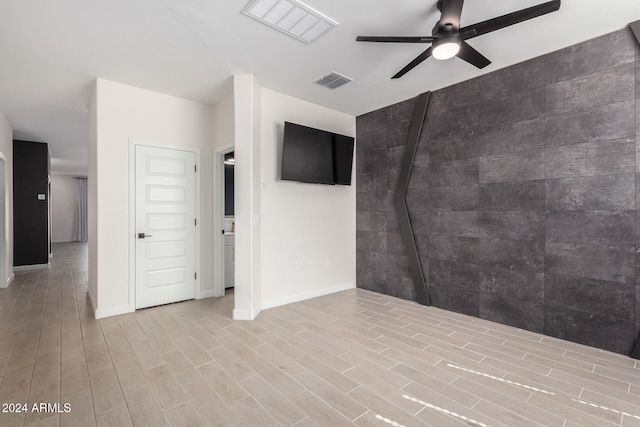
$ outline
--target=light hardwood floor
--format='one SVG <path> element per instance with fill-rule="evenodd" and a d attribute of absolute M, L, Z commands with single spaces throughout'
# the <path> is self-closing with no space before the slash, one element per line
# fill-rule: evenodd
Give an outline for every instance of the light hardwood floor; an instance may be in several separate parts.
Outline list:
<path fill-rule="evenodd" d="M 51 270 L 18 273 L 12 286 L 0 291 L 0 401 L 7 410 L 8 404 L 27 403 L 28 413 L 0 413 L 0 426 L 221 426 L 342 426 L 534 426 L 640 426 L 640 362 L 627 357 L 362 290 L 351 290 L 262 312 L 255 321 L 231 321 L 233 296 L 168 305 L 96 321 L 86 295 L 86 244 L 55 244 Z M 70 404 L 69 413 L 31 411 L 33 403 Z"/>

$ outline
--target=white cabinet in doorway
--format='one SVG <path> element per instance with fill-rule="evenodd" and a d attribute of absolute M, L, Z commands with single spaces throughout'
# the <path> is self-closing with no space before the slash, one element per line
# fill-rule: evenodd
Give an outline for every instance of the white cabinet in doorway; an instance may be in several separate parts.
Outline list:
<path fill-rule="evenodd" d="M 224 233 L 224 278 L 225 288 L 234 287 L 235 281 L 235 237 L 234 233 Z"/>

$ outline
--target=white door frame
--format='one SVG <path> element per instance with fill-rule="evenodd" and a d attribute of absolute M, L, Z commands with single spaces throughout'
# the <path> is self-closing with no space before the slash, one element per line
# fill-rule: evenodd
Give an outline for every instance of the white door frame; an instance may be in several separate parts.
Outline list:
<path fill-rule="evenodd" d="M 235 144 L 231 144 L 217 148 L 214 152 L 213 167 L 213 222 L 214 226 L 213 241 L 214 248 L 213 255 L 213 260 L 214 282 L 213 291 L 214 297 L 220 297 L 225 295 L 224 270 L 224 236 L 221 231 L 224 229 L 225 213 L 225 178 L 224 159 L 225 155 L 235 150 Z"/>
<path fill-rule="evenodd" d="M 131 312 L 135 311 L 136 259 L 136 242 L 137 238 L 136 231 L 136 196 L 135 192 L 136 176 L 136 168 L 135 155 L 137 146 L 144 146 L 156 148 L 177 150 L 191 152 L 195 153 L 195 160 L 197 171 L 195 182 L 196 204 L 195 209 L 197 221 L 195 237 L 196 242 L 195 257 L 195 265 L 197 273 L 195 295 L 196 299 L 202 298 L 200 288 L 201 279 L 200 260 L 200 228 L 201 224 L 200 193 L 200 178 L 201 174 L 200 159 L 200 149 L 195 147 L 161 144 L 137 140 L 133 139 L 129 139 L 129 307 Z"/>
<path fill-rule="evenodd" d="M 2 253 L 0 256 L 0 288 L 5 288 L 9 285 L 8 268 L 8 251 L 7 220 L 6 210 L 7 208 L 7 203 L 6 199 L 7 195 L 6 188 L 7 184 L 6 169 L 6 157 L 0 152 L 0 249 L 2 249 Z"/>

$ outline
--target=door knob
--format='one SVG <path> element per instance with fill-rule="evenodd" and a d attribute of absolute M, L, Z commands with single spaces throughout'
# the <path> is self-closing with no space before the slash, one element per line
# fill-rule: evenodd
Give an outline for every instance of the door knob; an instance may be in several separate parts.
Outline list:
<path fill-rule="evenodd" d="M 142 233 L 138 233 L 138 237 L 139 239 L 143 239 L 147 237 L 152 237 L 152 235 L 145 234 L 143 231 Z"/>

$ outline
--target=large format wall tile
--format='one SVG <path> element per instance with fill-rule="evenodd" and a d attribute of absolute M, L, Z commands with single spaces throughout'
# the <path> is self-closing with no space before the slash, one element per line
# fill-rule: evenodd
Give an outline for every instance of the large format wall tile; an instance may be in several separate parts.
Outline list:
<path fill-rule="evenodd" d="M 481 184 L 479 187 L 479 206 L 480 210 L 503 211 L 532 211 L 536 210 L 543 211 L 545 208 L 545 180 L 538 180 L 536 181 L 517 181 L 498 183 Z"/>
<path fill-rule="evenodd" d="M 633 348 L 634 336 L 633 324 L 610 315 L 602 311 L 591 313 L 573 310 L 562 306 L 545 305 L 545 333 L 548 335 L 624 354 L 629 354 Z"/>
<path fill-rule="evenodd" d="M 546 207 L 550 210 L 635 210 L 635 186 L 633 174 L 621 174 L 619 175 L 611 175 L 591 176 L 546 180 Z"/>
<path fill-rule="evenodd" d="M 635 317 L 635 290 L 633 285 L 583 278 L 563 276 L 552 274 L 547 274 L 544 292 L 545 297 L 551 304 L 589 313 L 603 312 L 602 307 L 607 307 L 607 312 L 614 317 L 632 322 Z"/>
<path fill-rule="evenodd" d="M 635 172 L 635 160 L 634 156 L 636 141 L 630 138 L 607 140 L 548 148 L 546 152 L 545 163 L 545 178 L 560 178 L 564 177 L 630 173 Z"/>
<path fill-rule="evenodd" d="M 486 157 L 481 157 L 479 161 L 479 177 L 480 183 L 533 180 L 544 179 L 545 161 L 545 154 L 544 150 L 534 150 Z"/>
<path fill-rule="evenodd" d="M 405 198 L 406 203 L 408 208 L 410 212 L 424 211 L 428 208 L 431 197 L 434 190 L 426 186 L 422 187 L 413 186 L 409 186 L 406 193 Z"/>
<path fill-rule="evenodd" d="M 453 161 L 478 157 L 480 147 L 474 134 L 456 134 L 452 136 L 447 136 L 429 141 L 429 153 L 431 162 Z"/>
<path fill-rule="evenodd" d="M 635 204 L 640 198 L 640 48 L 628 28 L 433 92 L 414 161 L 406 198 L 420 262 L 432 305 L 621 353 L 629 353 L 640 330 L 640 226 L 640 212 Z M 357 286 L 412 300 L 416 298 L 394 205 L 394 196 L 416 98 L 357 117 L 356 165 Z"/>
<path fill-rule="evenodd" d="M 513 211 L 502 212 L 484 211 L 479 213 L 478 228 L 478 236 L 497 239 L 534 240 L 543 241 L 545 236 L 545 217 L 543 212 Z"/>
<path fill-rule="evenodd" d="M 635 247 L 636 211 L 599 211 L 553 211 L 548 213 L 546 217 L 546 241 L 552 243 L 569 243 L 595 245 L 603 245 Z"/>
<path fill-rule="evenodd" d="M 383 291 L 378 291 L 378 292 L 411 301 L 416 301 L 416 297 L 415 288 L 412 280 L 407 278 L 403 277 L 388 276 L 384 284 Z"/>
<path fill-rule="evenodd" d="M 546 113 L 552 115 L 592 107 L 611 104 L 634 99 L 635 95 L 635 64 L 631 63 L 591 74 L 579 76 L 573 79 L 551 84 L 546 87 Z"/>
<path fill-rule="evenodd" d="M 635 103 L 632 99 L 624 102 L 616 101 L 616 103 L 555 115 L 546 116 L 546 126 L 544 134 L 544 139 L 547 147 L 568 145 L 594 141 L 624 138 L 635 138 L 636 130 L 634 125 L 636 112 Z"/>
<path fill-rule="evenodd" d="M 637 42 L 630 31 L 618 31 L 613 33 L 562 49 L 545 56 L 547 83 L 555 83 L 619 66 L 633 61 Z M 595 56 L 594 52 L 599 52 Z"/>
<path fill-rule="evenodd" d="M 429 282 L 435 286 L 444 287 L 460 287 L 470 289 L 476 291 L 478 290 L 479 277 L 478 273 L 479 267 L 473 264 L 467 264 L 449 261 L 438 260 L 430 259 L 429 266 Z"/>
<path fill-rule="evenodd" d="M 428 240 L 429 248 L 428 254 L 432 259 L 439 260 L 453 261 L 461 263 L 478 264 L 479 242 L 479 238 L 472 238 L 448 236 L 431 235 Z"/>
<path fill-rule="evenodd" d="M 465 211 L 477 210 L 479 206 L 479 185 L 461 185 L 463 186 L 439 187 L 433 187 L 429 193 L 429 198 L 421 200 L 423 207 L 429 207 L 434 210 Z"/>
<path fill-rule="evenodd" d="M 479 255 L 481 265 L 514 270 L 533 272 L 544 272 L 544 243 L 539 241 L 512 240 L 504 239 L 498 239 L 480 238 Z"/>
<path fill-rule="evenodd" d="M 635 335 L 636 337 L 640 335 L 640 286 L 636 285 L 636 300 L 635 305 L 636 309 L 635 320 Z"/>
<path fill-rule="evenodd" d="M 445 162 L 431 163 L 429 169 L 429 184 L 433 187 L 476 184 L 479 182 L 479 159 L 473 159 Z"/>
<path fill-rule="evenodd" d="M 507 269 L 492 267 L 481 267 L 479 271 L 479 280 L 480 292 L 488 294 L 493 294 L 510 299 L 539 303 L 543 303 L 545 296 L 545 274 L 542 272 L 529 272 Z"/>
<path fill-rule="evenodd" d="M 486 294 L 481 292 L 479 295 L 479 317 L 485 319 L 529 330 L 535 332 L 544 332 L 545 325 L 544 308 L 544 304 L 513 299 L 504 296 L 492 294 Z"/>
<path fill-rule="evenodd" d="M 383 212 L 358 212 L 356 219 L 356 229 L 359 231 L 375 231 L 382 232 L 386 231 L 386 214 Z"/>
<path fill-rule="evenodd" d="M 432 305 L 451 311 L 479 317 L 479 291 L 461 287 L 442 286 L 438 283 L 434 283 L 430 281 L 428 286 Z"/>
<path fill-rule="evenodd" d="M 529 92 L 545 85 L 545 58 L 535 58 L 534 59 L 503 69 L 445 88 L 434 93 L 429 108 L 429 114 L 434 115 L 468 106 L 506 97 L 519 92 Z"/>
<path fill-rule="evenodd" d="M 504 98 L 491 100 L 478 105 L 474 107 L 479 109 L 477 128 L 482 128 L 494 125 L 501 125 L 544 117 L 544 109 L 545 91 L 543 87 L 530 92 L 513 94 Z"/>
<path fill-rule="evenodd" d="M 544 118 L 521 121 L 504 125 L 489 127 L 474 134 L 474 140 L 477 145 L 478 156 L 487 156 L 526 151 L 544 148 L 546 139 L 545 134 L 546 122 Z"/>
<path fill-rule="evenodd" d="M 432 211 L 430 216 L 427 230 L 428 234 L 467 237 L 478 237 L 479 211 Z"/>
<path fill-rule="evenodd" d="M 619 246 L 582 245 L 558 243 L 547 243 L 545 260 L 546 272 L 554 274 L 580 277 L 624 283 L 634 283 L 635 269 L 634 248 Z"/>
<path fill-rule="evenodd" d="M 382 232 L 368 231 L 362 231 L 358 230 L 356 233 L 356 244 L 357 250 L 383 253 L 387 252 L 387 233 Z"/>

